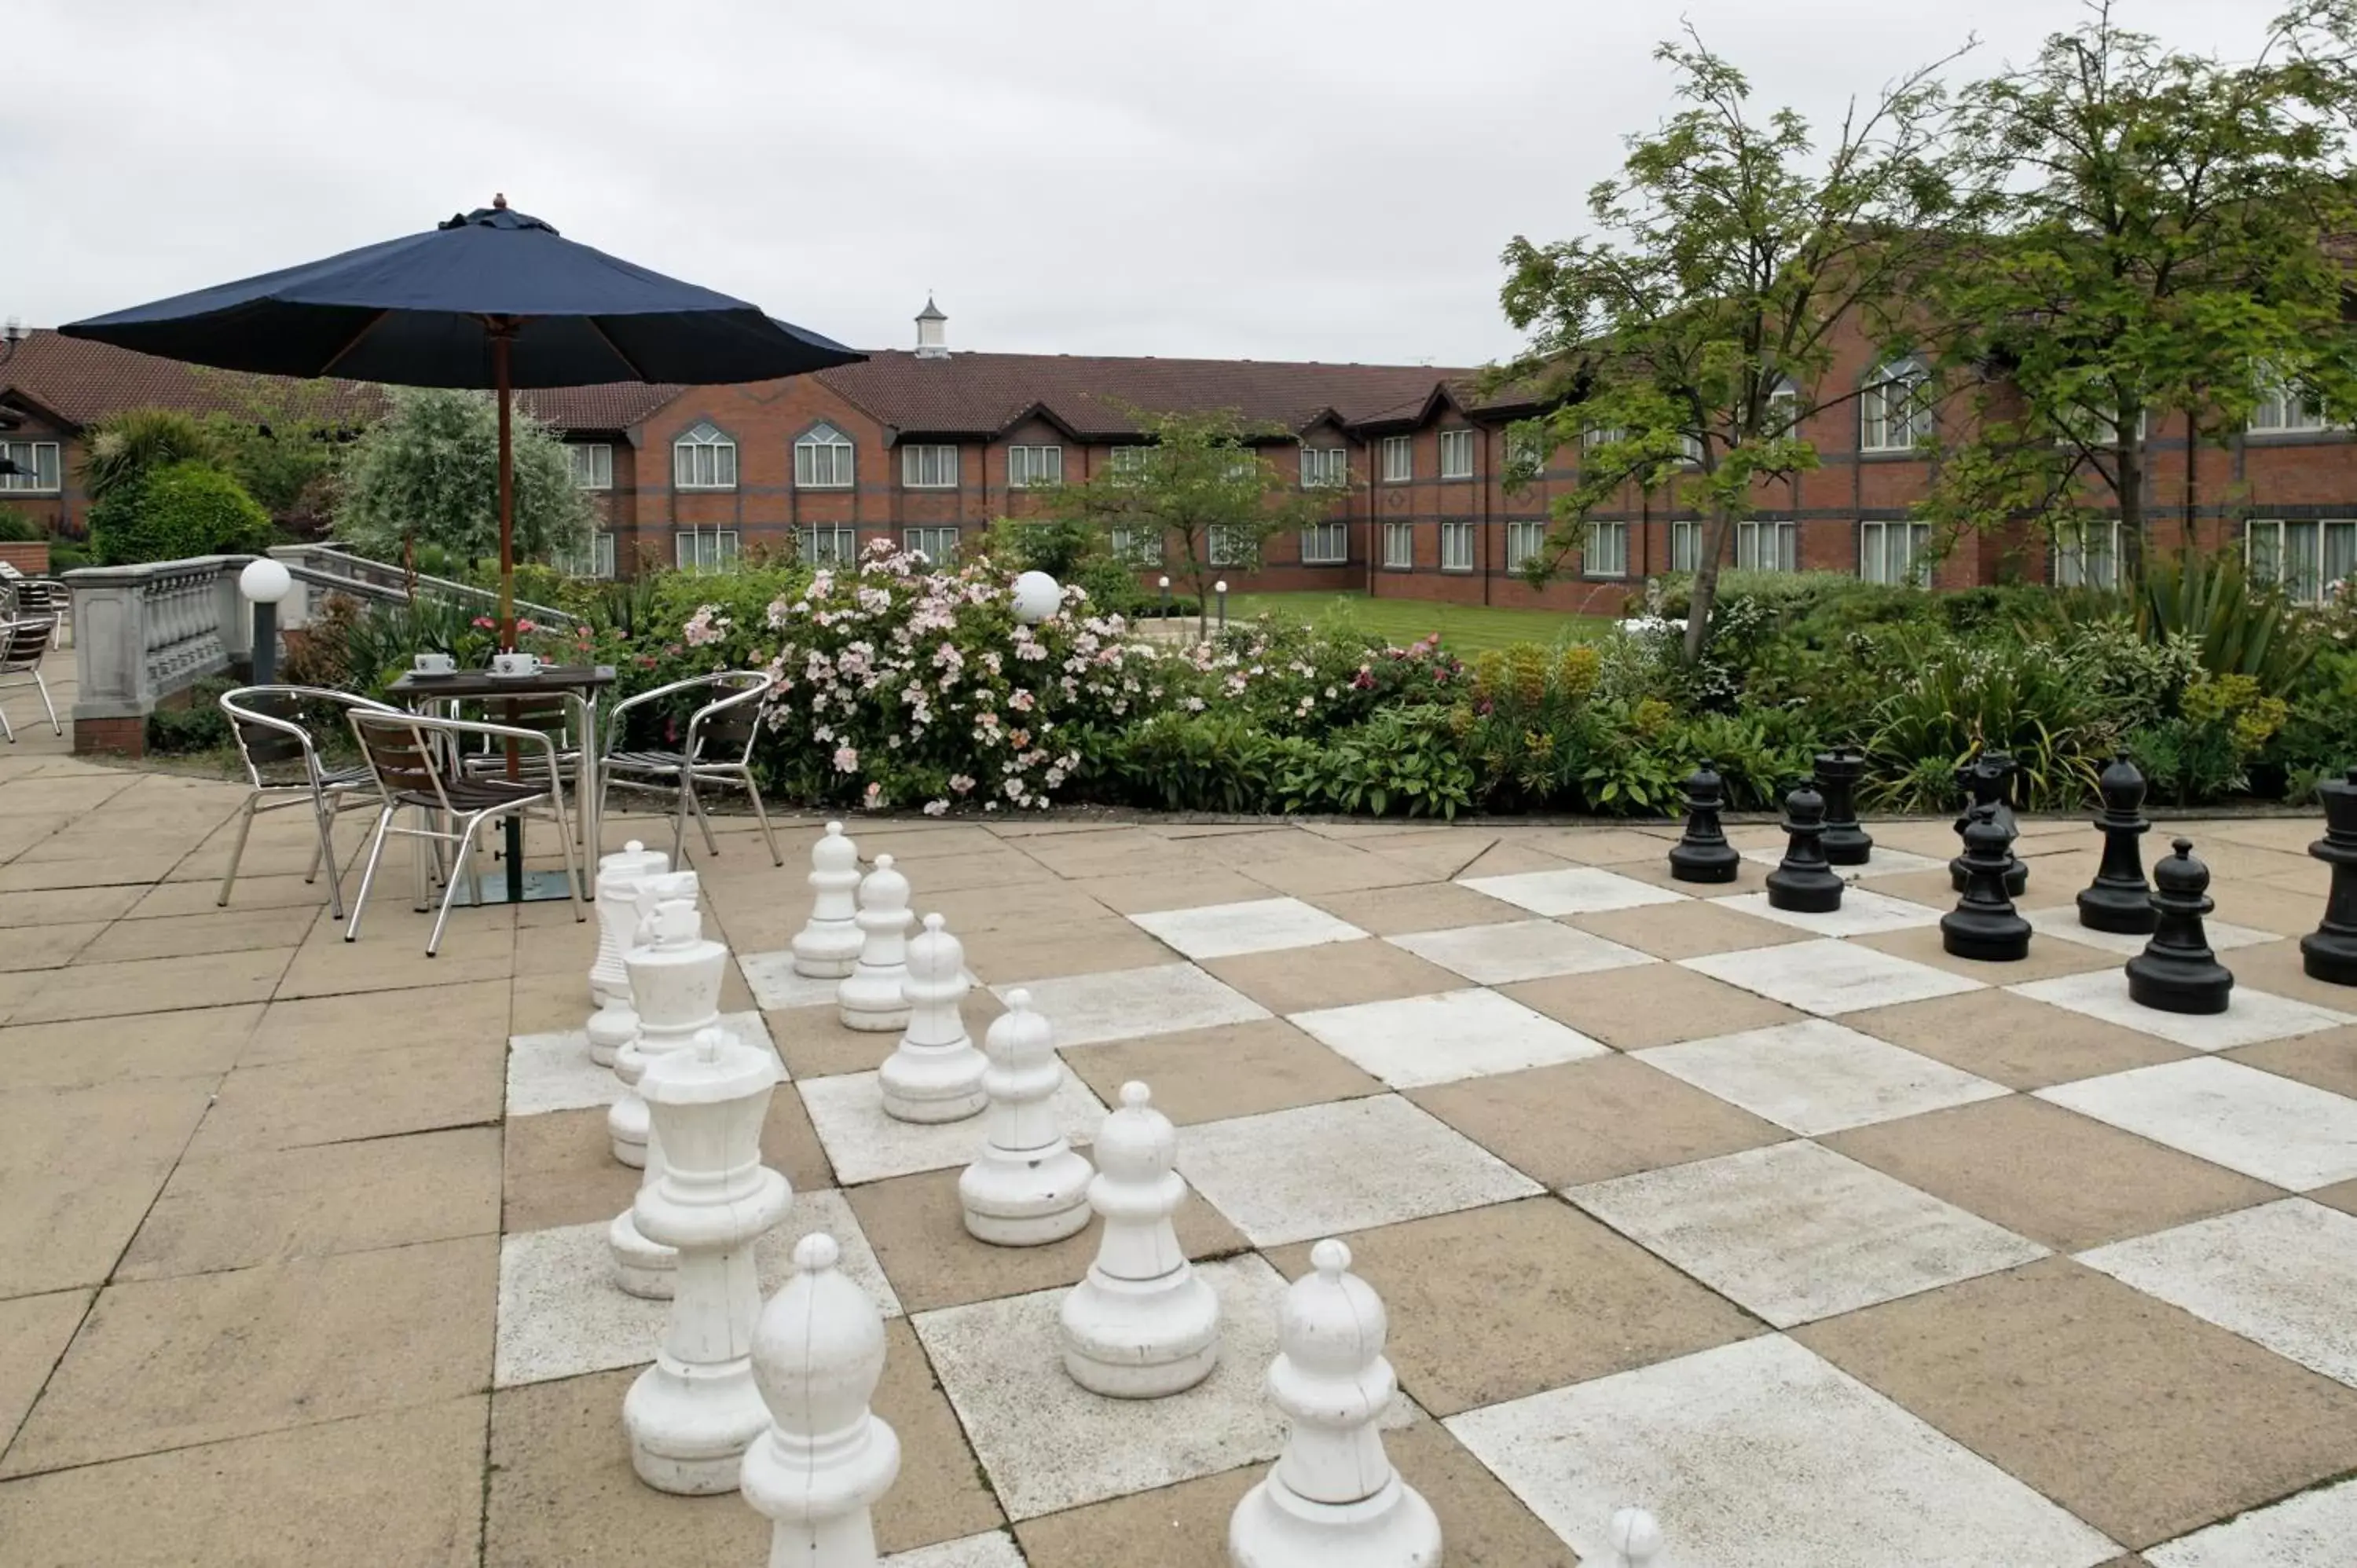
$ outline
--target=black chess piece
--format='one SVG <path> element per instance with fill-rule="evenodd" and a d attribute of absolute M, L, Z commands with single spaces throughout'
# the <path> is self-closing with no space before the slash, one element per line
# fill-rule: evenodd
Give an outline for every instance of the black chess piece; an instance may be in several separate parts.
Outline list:
<path fill-rule="evenodd" d="M 1780 865 L 1766 877 L 1768 901 L 1772 908 L 1793 912 L 1829 913 L 1840 908 L 1845 883 L 1824 860 L 1821 842 L 1824 830 L 1824 800 L 1814 789 L 1804 785 L 1788 795 L 1783 827 L 1788 835 L 1788 849 Z"/>
<path fill-rule="evenodd" d="M 2147 789 L 2146 780 L 2126 754 L 2115 757 L 2100 776 L 2098 787 L 2103 806 L 2093 823 L 2105 835 L 2101 861 L 2093 883 L 2075 897 L 2080 924 L 2092 929 L 2126 934 L 2151 934 L 2158 918 L 2142 865 L 2138 838 L 2151 827 L 2139 810 Z"/>
<path fill-rule="evenodd" d="M 2234 979 L 2208 947 L 2202 918 L 2215 908 L 2206 892 L 2211 875 L 2205 864 L 2191 855 L 2192 843 L 2180 837 L 2173 842 L 2173 854 L 2159 861 L 2154 868 L 2157 929 L 2144 951 L 2127 961 L 2126 968 L 2131 999 L 2145 1006 L 2180 1014 L 2216 1015 L 2227 1010 Z"/>
<path fill-rule="evenodd" d="M 1685 782 L 1687 822 L 1680 841 L 1668 852 L 1673 878 L 1687 882 L 1720 884 L 1737 880 L 1740 865 L 1740 854 L 1727 841 L 1719 816 L 1724 803 L 1724 781 L 1711 762 L 1704 759 Z"/>
<path fill-rule="evenodd" d="M 1996 821 L 1993 805 L 1976 803 L 1968 810 L 1963 859 L 1968 873 L 1967 885 L 1957 908 L 1940 918 L 1943 950 L 1952 956 L 1983 961 L 2018 961 L 2027 958 L 2032 927 L 2017 912 L 2005 889 L 2005 873 L 2011 857 L 2011 834 Z"/>
<path fill-rule="evenodd" d="M 1865 757 L 1861 753 L 1841 748 L 1815 756 L 1815 787 L 1826 801 L 1824 832 L 1821 842 L 1826 861 L 1833 865 L 1861 865 L 1868 863 L 1873 842 L 1859 823 L 1855 802 L 1856 788 L 1864 772 Z"/>
<path fill-rule="evenodd" d="M 2010 800 L 2011 780 L 2018 765 L 2007 751 L 1983 751 L 1973 762 L 1959 768 L 1956 778 L 1966 796 L 1965 810 L 1953 823 L 1960 838 L 1968 824 L 1970 808 L 1976 803 L 1995 806 L 1996 822 L 2006 830 L 2009 842 L 2018 835 L 2018 823 Z M 2026 893 L 2028 868 L 2016 857 L 2010 857 L 2004 886 L 2008 897 L 2018 898 Z M 1968 879 L 1961 854 L 1950 862 L 1952 887 L 1962 894 Z"/>
<path fill-rule="evenodd" d="M 2344 779 L 2324 780 L 2318 788 L 2327 816 L 2327 835 L 2310 845 L 2308 854 L 2332 866 L 2326 912 L 2318 930 L 2301 939 L 2304 969 L 2309 977 L 2330 983 L 2357 986 L 2357 768 L 2351 768 Z"/>

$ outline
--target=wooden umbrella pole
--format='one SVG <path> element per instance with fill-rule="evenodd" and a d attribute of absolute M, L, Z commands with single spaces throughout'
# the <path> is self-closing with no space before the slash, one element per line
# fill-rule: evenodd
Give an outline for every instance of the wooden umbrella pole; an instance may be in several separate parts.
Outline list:
<path fill-rule="evenodd" d="M 513 590 L 514 564 L 512 521 L 513 498 L 510 350 L 513 329 L 511 324 L 500 321 L 492 326 L 491 334 L 498 406 L 498 481 L 500 583 L 498 634 L 501 651 L 513 651 L 516 648 Z"/>

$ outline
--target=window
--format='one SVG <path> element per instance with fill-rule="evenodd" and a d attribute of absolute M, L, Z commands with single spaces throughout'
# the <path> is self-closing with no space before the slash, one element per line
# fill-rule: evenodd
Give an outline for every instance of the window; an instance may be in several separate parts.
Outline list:
<path fill-rule="evenodd" d="M 1147 446 L 1140 445 L 1113 446 L 1110 455 L 1110 471 L 1119 478 L 1133 480 L 1143 474 L 1146 466 Z"/>
<path fill-rule="evenodd" d="M 932 525 L 905 528 L 903 534 L 904 547 L 909 551 L 922 554 L 930 565 L 945 569 L 954 562 L 959 531 L 954 525 Z"/>
<path fill-rule="evenodd" d="M 1516 473 L 1534 479 L 1544 478 L 1546 470 L 1547 454 L 1544 437 L 1533 432 L 1509 431 L 1506 443 L 1506 457 L 1509 467 Z"/>
<path fill-rule="evenodd" d="M 1383 564 L 1387 569 L 1412 570 L 1414 565 L 1414 532 L 1412 523 L 1402 521 L 1389 521 L 1384 524 Z"/>
<path fill-rule="evenodd" d="M 2085 430 L 2086 445 L 2098 447 L 2111 447 L 2117 444 L 2117 423 L 2107 414 L 2091 411 L 2074 411 L 2069 422 L 2070 431 Z M 2149 409 L 2139 409 L 2136 424 L 2136 441 L 2142 442 L 2147 439 L 2149 425 Z M 2072 434 L 2065 433 L 2056 435 L 2056 445 L 2063 446 L 2072 446 Z"/>
<path fill-rule="evenodd" d="M 2266 390 L 2251 415 L 2247 428 L 2254 435 L 2270 435 L 2317 432 L 2328 428 L 2321 406 L 2295 388 L 2279 383 Z"/>
<path fill-rule="evenodd" d="M 1506 526 L 1505 567 L 1510 572 L 1520 572 L 1543 552 L 1548 530 L 1546 521 L 1535 520 L 1509 521 Z"/>
<path fill-rule="evenodd" d="M 612 489 L 612 447 L 606 444 L 568 445 L 567 449 L 574 483 L 579 489 L 602 491 Z"/>
<path fill-rule="evenodd" d="M 856 529 L 848 525 L 798 526 L 794 532 L 799 560 L 811 564 L 848 564 L 856 562 L 857 552 Z"/>
<path fill-rule="evenodd" d="M 1404 482 L 1413 478 L 1413 437 L 1405 435 L 1383 437 L 1382 444 L 1382 478 L 1386 482 Z"/>
<path fill-rule="evenodd" d="M 1470 478 L 1474 471 L 1475 431 L 1466 430 L 1443 430 L 1439 435 L 1440 477 L 1445 479 Z"/>
<path fill-rule="evenodd" d="M 1859 524 L 1860 555 L 1859 576 L 1867 582 L 1893 585 L 1922 586 L 1928 582 L 1930 564 L 1926 559 L 1930 532 L 1929 524 L 1868 520 Z"/>
<path fill-rule="evenodd" d="M 1112 548 L 1116 559 L 1131 566 L 1154 566 L 1161 564 L 1164 559 L 1164 536 L 1161 528 L 1137 525 L 1115 525 L 1112 531 Z"/>
<path fill-rule="evenodd" d="M 959 448 L 953 445 L 909 445 L 902 447 L 902 483 L 906 489 L 953 489 L 960 483 Z"/>
<path fill-rule="evenodd" d="M 589 576 L 610 579 L 616 575 L 616 552 L 614 535 L 603 530 L 596 530 L 589 535 L 587 550 L 561 552 L 556 561 L 559 569 L 573 576 Z"/>
<path fill-rule="evenodd" d="M 1209 527 L 1207 541 L 1208 563 L 1214 567 L 1239 568 L 1253 564 L 1254 543 L 1249 535 L 1240 529 L 1227 525 L 1213 524 Z"/>
<path fill-rule="evenodd" d="M 1060 484 L 1062 478 L 1062 449 L 1060 446 L 1012 446 L 1007 448 L 1007 484 L 1013 488 Z"/>
<path fill-rule="evenodd" d="M 1256 454 L 1248 449 L 1240 448 L 1227 461 L 1223 474 L 1229 481 L 1258 481 L 1261 473 L 1260 461 Z"/>
<path fill-rule="evenodd" d="M 796 440 L 794 446 L 795 486 L 799 489 L 848 489 L 854 482 L 854 448 L 850 439 L 830 424 L 821 424 Z"/>
<path fill-rule="evenodd" d="M 1341 488 L 1349 484 L 1348 450 L 1342 447 L 1312 447 L 1304 446 L 1300 452 L 1301 484 L 1305 488 Z"/>
<path fill-rule="evenodd" d="M 699 423 L 673 443 L 675 488 L 700 489 L 734 489 L 737 484 L 737 444 L 708 423 Z"/>
<path fill-rule="evenodd" d="M 2059 587 L 2117 587 L 2120 524 L 2115 521 L 2070 524 L 2058 528 L 2054 542 L 2054 583 Z"/>
<path fill-rule="evenodd" d="M 2357 580 L 2357 520 L 2254 521 L 2246 525 L 2246 559 L 2251 575 L 2259 581 L 2280 583 L 2291 597 L 2301 602 L 2319 602 L 2328 585 Z"/>
<path fill-rule="evenodd" d="M 1469 521 L 1444 521 L 1441 526 L 1441 564 L 1444 571 L 1470 571 L 1474 568 L 1475 525 Z"/>
<path fill-rule="evenodd" d="M 1628 524 L 1624 521 L 1592 521 L 1588 523 L 1583 552 L 1582 575 L 1591 577 L 1625 577 L 1628 574 Z"/>
<path fill-rule="evenodd" d="M 1700 467 L 1704 456 L 1704 441 L 1701 436 L 1683 432 L 1679 437 L 1683 463 L 1692 467 Z"/>
<path fill-rule="evenodd" d="M 1706 523 L 1691 520 L 1673 520 L 1670 525 L 1670 571 L 1689 573 L 1696 571 L 1702 559 Z"/>
<path fill-rule="evenodd" d="M 1345 563 L 1348 558 L 1348 525 L 1340 521 L 1308 525 L 1301 530 L 1300 560 L 1305 564 L 1333 564 Z"/>
<path fill-rule="evenodd" d="M 1584 447 L 1593 447 L 1620 441 L 1624 437 L 1624 431 L 1619 427 L 1599 425 L 1584 428 L 1582 435 L 1582 444 Z"/>
<path fill-rule="evenodd" d="M 724 570 L 735 564 L 739 553 L 739 533 L 734 529 L 686 529 L 674 533 L 675 561 L 680 569 L 691 571 Z"/>
<path fill-rule="evenodd" d="M 0 491 L 60 492 L 60 444 L 53 442 L 0 442 L 0 456 L 10 458 L 19 472 L 0 475 Z"/>
<path fill-rule="evenodd" d="M 1739 521 L 1737 526 L 1736 568 L 1742 570 L 1770 572 L 1797 572 L 1797 524 L 1791 521 L 1767 520 Z"/>
<path fill-rule="evenodd" d="M 1867 451 L 1910 451 L 1932 432 L 1927 394 L 1928 375 L 1920 362 L 1910 359 L 1889 362 L 1875 369 L 1861 393 L 1861 449 Z"/>
<path fill-rule="evenodd" d="M 1770 439 L 1798 437 L 1797 425 L 1801 417 L 1798 387 L 1789 377 L 1779 381 L 1769 393 L 1763 421 L 1763 434 Z"/>

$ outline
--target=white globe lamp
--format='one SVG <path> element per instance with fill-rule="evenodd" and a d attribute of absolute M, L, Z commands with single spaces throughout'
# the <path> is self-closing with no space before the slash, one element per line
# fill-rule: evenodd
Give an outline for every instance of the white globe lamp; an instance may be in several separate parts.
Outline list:
<path fill-rule="evenodd" d="M 1011 593 L 1014 618 L 1019 625 L 1034 625 L 1055 614 L 1061 607 L 1061 589 L 1053 577 L 1037 570 L 1024 572 L 1015 579 Z"/>
<path fill-rule="evenodd" d="M 288 569 L 278 561 L 266 555 L 254 558 L 242 570 L 238 582 L 241 595 L 253 605 L 252 679 L 256 686 L 274 683 L 277 644 L 276 607 L 291 591 L 294 583 Z"/>

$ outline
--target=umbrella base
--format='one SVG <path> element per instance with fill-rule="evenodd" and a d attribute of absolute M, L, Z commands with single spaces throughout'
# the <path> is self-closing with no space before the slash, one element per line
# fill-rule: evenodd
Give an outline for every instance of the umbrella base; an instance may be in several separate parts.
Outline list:
<path fill-rule="evenodd" d="M 567 875 L 560 870 L 531 870 L 523 873 L 521 897 L 511 897 L 509 877 L 504 869 L 476 877 L 476 890 L 483 905 L 497 905 L 517 902 L 561 901 L 568 899 Z M 464 896 L 462 891 L 460 907 L 464 908 Z"/>

